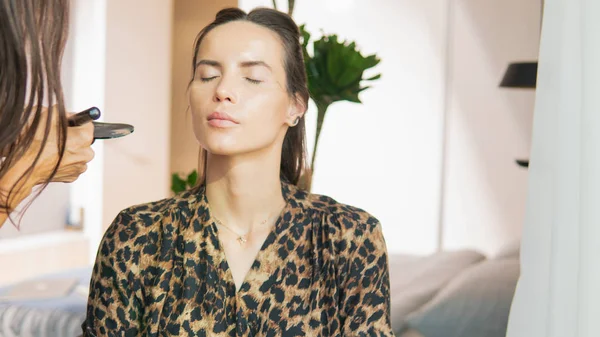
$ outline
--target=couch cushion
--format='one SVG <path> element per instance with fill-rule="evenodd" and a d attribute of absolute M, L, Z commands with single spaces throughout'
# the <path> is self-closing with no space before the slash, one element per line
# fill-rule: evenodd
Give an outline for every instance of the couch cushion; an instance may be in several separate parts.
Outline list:
<path fill-rule="evenodd" d="M 485 258 L 482 254 L 469 250 L 443 252 L 421 257 L 401 255 L 390 255 L 389 259 L 390 273 L 390 281 L 392 326 L 395 331 L 400 331 L 404 325 L 404 320 L 407 315 L 419 308 L 432 298 L 442 287 L 463 270 Z"/>
<path fill-rule="evenodd" d="M 407 317 L 405 325 L 420 332 L 426 337 L 505 337 L 509 313 L 520 270 L 519 262 L 515 259 L 496 259 L 482 262 L 468 269 L 455 278 L 430 301 L 420 309 Z"/>
<path fill-rule="evenodd" d="M 501 247 L 496 254 L 494 254 L 493 258 L 495 259 L 499 259 L 510 258 L 519 259 L 520 257 L 520 251 L 521 241 L 519 240 L 514 240 Z"/>

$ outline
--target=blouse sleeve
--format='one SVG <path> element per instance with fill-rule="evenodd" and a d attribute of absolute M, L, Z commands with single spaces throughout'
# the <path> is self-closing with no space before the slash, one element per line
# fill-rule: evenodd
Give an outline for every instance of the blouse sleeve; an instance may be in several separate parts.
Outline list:
<path fill-rule="evenodd" d="M 122 211 L 107 230 L 101 242 L 97 255 L 90 283 L 90 290 L 85 321 L 82 325 L 83 333 L 82 337 L 119 336 L 136 337 L 142 334 L 140 322 L 142 311 L 140 295 L 141 286 L 134 271 L 137 270 L 137 264 L 133 262 L 135 253 L 126 253 L 124 247 L 133 243 L 127 239 L 127 235 L 132 225 L 132 218 Z"/>
<path fill-rule="evenodd" d="M 346 250 L 342 266 L 341 305 L 343 316 L 341 321 L 342 329 L 342 336 L 394 336 L 390 319 L 390 290 L 387 250 L 380 223 L 372 217 L 367 221 L 356 225 L 346 233 L 344 243 Z"/>

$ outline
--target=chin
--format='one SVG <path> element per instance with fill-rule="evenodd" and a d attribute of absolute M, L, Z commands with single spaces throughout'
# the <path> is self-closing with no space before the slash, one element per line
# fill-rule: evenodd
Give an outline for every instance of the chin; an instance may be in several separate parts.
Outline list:
<path fill-rule="evenodd" d="M 229 156 L 237 154 L 244 151 L 242 151 L 234 146 L 231 146 L 231 144 L 225 144 L 209 142 L 201 145 L 210 153 L 216 155 L 225 156 Z"/>
<path fill-rule="evenodd" d="M 227 142 L 220 143 L 214 142 L 209 142 L 207 143 L 201 143 L 204 148 L 211 154 L 221 156 L 229 156 L 227 157 L 254 155 L 258 154 L 270 148 L 269 146 L 253 146 L 250 144 L 243 142 L 237 142 L 234 144 Z M 245 144 L 242 146 L 240 145 Z"/>
<path fill-rule="evenodd" d="M 272 149 L 278 140 L 267 137 L 257 137 L 240 133 L 225 133 L 206 130 L 201 137 L 196 137 L 202 147 L 210 153 L 216 155 L 225 156 L 248 155 L 246 154 L 261 152 L 265 150 Z"/>
<path fill-rule="evenodd" d="M 233 156 L 244 153 L 243 151 L 237 151 L 232 149 L 226 148 L 216 147 L 218 148 L 210 147 L 205 147 L 206 150 L 211 154 L 219 156 Z"/>
<path fill-rule="evenodd" d="M 245 142 L 239 140 L 238 137 L 223 137 L 223 135 L 206 135 L 209 137 L 201 137 L 204 139 L 198 139 L 202 147 L 212 154 L 224 156 L 230 156 L 247 152 L 247 148 L 239 146 Z"/>

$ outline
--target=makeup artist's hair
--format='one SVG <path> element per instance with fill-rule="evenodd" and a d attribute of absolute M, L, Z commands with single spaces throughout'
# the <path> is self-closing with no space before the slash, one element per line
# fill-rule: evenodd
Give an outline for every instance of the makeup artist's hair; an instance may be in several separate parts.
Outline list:
<path fill-rule="evenodd" d="M 46 118 L 46 122 L 42 123 L 43 112 L 42 105 L 45 98 L 48 106 L 57 105 L 59 122 L 57 127 L 58 135 L 58 150 L 61 160 L 64 153 L 67 128 L 67 120 L 60 77 L 60 65 L 68 30 L 69 0 L 0 0 L 0 159 L 0 181 L 4 178 L 10 168 L 21 158 L 31 145 L 38 128 L 44 128 L 46 136 L 53 126 L 51 118 Z M 22 183 L 30 176 L 40 156 L 40 151 L 27 171 L 10 191 L 1 191 L 8 194 L 7 201 L 22 187 Z M 10 213 L 10 202 L 0 204 L 0 211 Z M 45 187 L 55 175 L 59 165 L 59 159 L 54 170 L 43 185 Z M 47 137 L 43 140 L 42 149 L 47 141 Z"/>
<path fill-rule="evenodd" d="M 234 21 L 247 21 L 269 29 L 278 35 L 284 50 L 284 66 L 286 74 L 287 91 L 291 98 L 295 100 L 299 98 L 304 107 L 308 106 L 309 93 L 302 49 L 300 41 L 300 33 L 298 27 L 290 16 L 282 12 L 267 8 L 258 8 L 247 13 L 237 8 L 227 8 L 218 12 L 214 21 L 200 31 L 194 44 L 194 51 L 192 65 L 192 82 L 195 75 L 199 48 L 204 38 L 210 31 L 219 26 Z M 285 136 L 282 149 L 280 170 L 282 179 L 295 185 L 299 184 L 300 176 L 306 169 L 306 146 L 305 123 L 303 116 L 296 126 L 289 128 Z M 206 150 L 201 148 L 199 162 L 199 179 L 200 185 L 204 182 L 206 170 Z"/>

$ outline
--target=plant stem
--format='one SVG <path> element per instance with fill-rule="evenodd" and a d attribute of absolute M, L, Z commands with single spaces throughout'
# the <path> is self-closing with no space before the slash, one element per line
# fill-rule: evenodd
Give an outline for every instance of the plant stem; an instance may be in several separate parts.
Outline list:
<path fill-rule="evenodd" d="M 322 104 L 317 103 L 317 111 L 318 115 L 317 120 L 316 134 L 314 146 L 312 156 L 310 168 L 311 169 L 311 173 L 314 173 L 314 165 L 316 157 L 318 144 L 326 112 L 328 108 L 329 104 L 327 103 L 320 103 Z"/>
<path fill-rule="evenodd" d="M 276 11 L 278 8 L 277 7 L 276 0 L 272 0 L 273 7 Z"/>
<path fill-rule="evenodd" d="M 288 0 L 288 14 L 291 18 L 294 9 L 295 1 L 296 0 Z"/>

